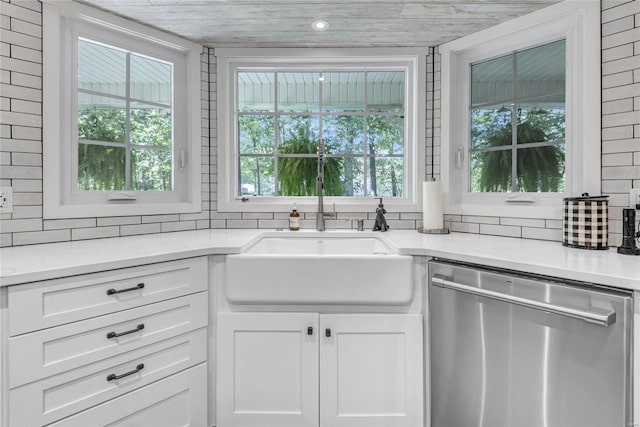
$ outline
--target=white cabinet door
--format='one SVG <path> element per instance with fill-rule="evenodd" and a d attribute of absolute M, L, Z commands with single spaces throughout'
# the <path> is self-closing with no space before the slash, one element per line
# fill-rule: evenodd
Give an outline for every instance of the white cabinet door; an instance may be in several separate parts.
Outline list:
<path fill-rule="evenodd" d="M 310 427 L 318 425 L 318 315 L 314 313 L 219 313 L 217 317 L 218 322 L 217 395 L 217 427 L 247 426 L 258 427 Z"/>
<path fill-rule="evenodd" d="M 378 426 L 393 427 L 421 427 L 423 423 L 423 384 L 422 315 L 395 315 L 389 314 L 371 315 L 352 314 L 348 315 L 320 315 L 321 336 L 320 347 L 321 374 L 320 385 L 320 427 L 349 426 L 374 427 Z"/>

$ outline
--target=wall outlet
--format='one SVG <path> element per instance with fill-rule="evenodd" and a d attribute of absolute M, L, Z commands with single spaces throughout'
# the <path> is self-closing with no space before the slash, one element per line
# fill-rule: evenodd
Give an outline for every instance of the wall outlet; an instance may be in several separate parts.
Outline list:
<path fill-rule="evenodd" d="M 0 213 L 9 213 L 13 212 L 13 187 L 0 187 Z"/>
<path fill-rule="evenodd" d="M 640 210 L 640 188 L 632 188 L 630 191 L 630 206 L 631 208 L 635 208 L 636 210 Z"/>

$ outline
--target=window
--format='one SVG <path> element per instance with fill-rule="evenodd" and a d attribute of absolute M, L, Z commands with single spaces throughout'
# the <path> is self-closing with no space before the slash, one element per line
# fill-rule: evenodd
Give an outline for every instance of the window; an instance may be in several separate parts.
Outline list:
<path fill-rule="evenodd" d="M 46 42 L 44 49 L 45 62 L 49 63 L 44 76 L 45 180 L 45 218 L 193 212 L 200 211 L 200 47 L 77 4 L 61 3 L 45 4 L 44 38 Z"/>
<path fill-rule="evenodd" d="M 600 192 L 599 163 L 600 105 L 599 38 L 596 30 L 599 25 L 599 9 L 588 2 L 564 2 L 441 46 L 442 62 L 442 128 L 441 173 L 445 189 L 446 213 L 455 214 L 559 218 L 563 197 L 589 192 L 596 194 Z"/>
<path fill-rule="evenodd" d="M 232 50 L 217 49 L 219 73 L 225 75 L 226 97 L 231 114 L 226 118 L 219 140 L 228 140 L 232 143 L 222 145 L 220 158 L 225 160 L 228 172 L 219 178 L 221 196 L 218 205 L 219 210 L 264 210 L 267 204 L 271 210 L 288 210 L 293 200 L 302 205 L 316 203 L 311 198 L 317 195 L 318 149 L 323 146 L 324 160 L 324 194 L 345 210 L 356 210 L 372 204 L 371 197 L 385 197 L 385 203 L 416 207 L 418 203 L 414 184 L 416 175 L 424 171 L 424 167 L 415 154 L 421 152 L 416 140 L 424 133 L 417 130 L 416 121 L 423 115 L 415 108 L 425 100 L 413 95 L 422 84 L 416 74 L 418 66 L 416 55 L 393 58 L 350 57 L 332 52 L 333 57 L 320 60 L 307 49 L 278 50 L 279 57 L 273 57 L 270 50 Z M 239 52 L 252 55 L 235 57 Z"/>
<path fill-rule="evenodd" d="M 565 39 L 540 46 L 507 54 L 500 57 L 471 64 L 471 85 L 469 167 L 469 192 L 564 192 L 565 177 Z"/>

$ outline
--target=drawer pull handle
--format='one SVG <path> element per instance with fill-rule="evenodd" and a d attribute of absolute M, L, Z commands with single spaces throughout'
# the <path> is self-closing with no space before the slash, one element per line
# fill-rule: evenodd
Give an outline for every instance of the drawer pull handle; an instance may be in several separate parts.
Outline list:
<path fill-rule="evenodd" d="M 120 294 L 121 293 L 139 290 L 139 289 L 143 289 L 145 287 L 144 283 L 139 283 L 134 287 L 118 290 L 112 288 L 107 290 L 106 293 L 108 295 Z"/>
<path fill-rule="evenodd" d="M 328 338 L 332 337 L 331 336 L 331 330 L 330 328 L 326 328 L 325 331 L 325 336 Z"/>
<path fill-rule="evenodd" d="M 109 339 L 115 338 L 134 333 L 140 331 L 144 329 L 144 324 L 138 324 L 136 328 L 131 330 L 120 333 L 116 333 L 115 331 L 111 332 L 110 332 L 105 336 Z"/>
<path fill-rule="evenodd" d="M 313 335 L 313 327 L 309 326 L 307 330 L 307 334 L 309 335 Z"/>
<path fill-rule="evenodd" d="M 135 369 L 131 371 L 120 375 L 112 374 L 108 375 L 107 377 L 107 381 L 109 381 L 118 380 L 123 378 L 137 373 L 143 369 L 145 365 L 141 363 L 136 366 L 136 369 Z"/>

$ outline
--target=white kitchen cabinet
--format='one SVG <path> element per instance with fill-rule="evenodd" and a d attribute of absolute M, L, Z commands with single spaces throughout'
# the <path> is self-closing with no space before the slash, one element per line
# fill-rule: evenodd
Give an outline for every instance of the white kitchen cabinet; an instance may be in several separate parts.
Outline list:
<path fill-rule="evenodd" d="M 318 426 L 318 315 L 314 313 L 219 313 L 218 318 L 217 391 L 217 427 L 261 426 L 278 427 L 305 427 Z"/>
<path fill-rule="evenodd" d="M 291 313 L 236 313 L 218 313 L 217 410 L 217 427 L 233 427 L 246 426 L 259 427 L 284 426 L 307 427 L 351 426 L 422 427 L 423 421 L 422 316 L 418 314 L 343 314 Z"/>
<path fill-rule="evenodd" d="M 3 412 L 2 425 L 32 427 L 48 425 L 82 426 L 97 425 L 165 426 L 184 425 L 207 426 L 208 292 L 208 261 L 206 257 L 188 259 L 10 286 L 6 291 L 8 322 L 2 325 L 4 356 L 9 368 L 2 384 L 7 410 Z"/>
<path fill-rule="evenodd" d="M 423 425 L 422 316 L 417 314 L 394 315 L 386 314 L 345 314 L 341 315 L 320 315 L 320 326 L 322 334 L 320 348 L 320 425 L 324 427 L 346 427 L 350 426 L 371 427 L 417 427 Z"/>

